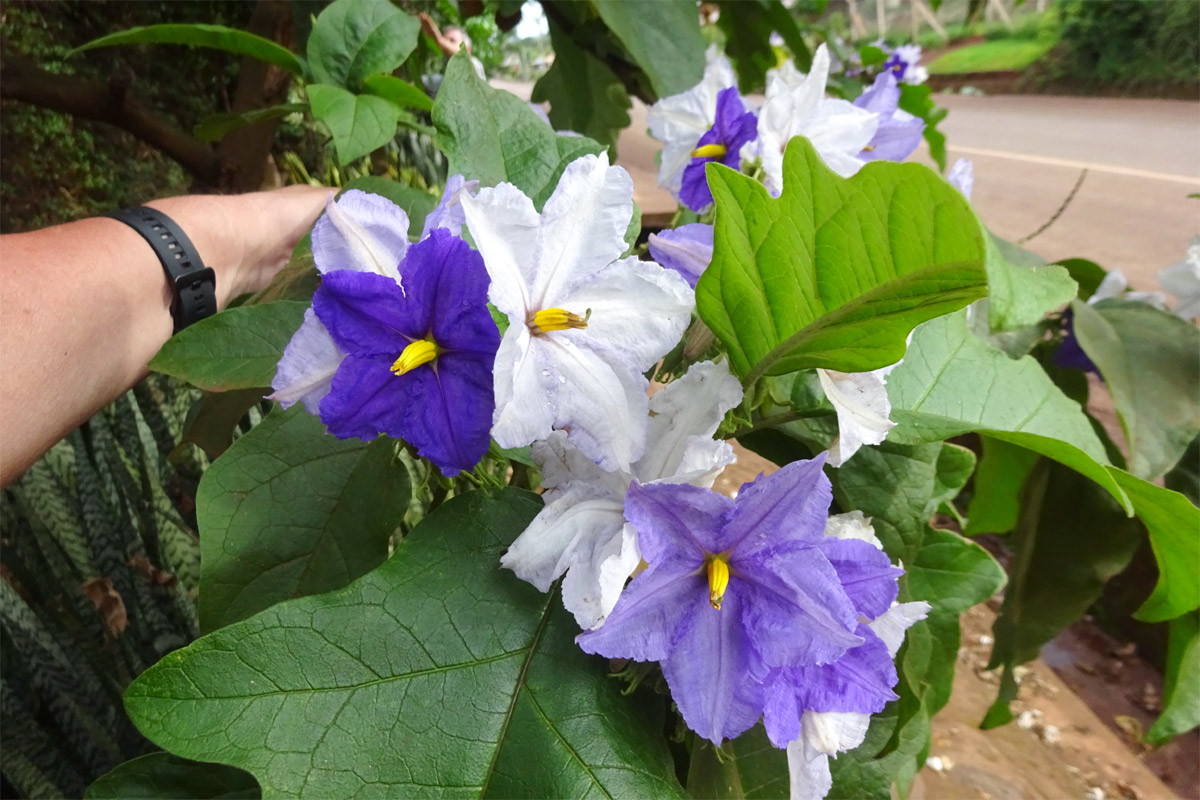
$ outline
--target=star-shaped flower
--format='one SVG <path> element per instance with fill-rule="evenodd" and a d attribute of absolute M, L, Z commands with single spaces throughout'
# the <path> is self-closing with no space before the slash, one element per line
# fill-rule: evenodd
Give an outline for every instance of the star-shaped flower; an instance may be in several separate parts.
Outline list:
<path fill-rule="evenodd" d="M 838 421 L 838 436 L 830 446 L 828 463 L 835 467 L 841 466 L 864 445 L 877 445 L 883 442 L 889 432 L 895 425 L 889 418 L 891 408 L 885 385 L 887 376 L 900 362 L 877 370 L 857 373 L 846 373 L 818 368 L 816 372 L 821 386 L 836 412 Z"/>
<path fill-rule="evenodd" d="M 317 221 L 311 236 L 314 265 L 323 274 L 339 270 L 371 272 L 400 282 L 398 266 L 408 250 L 409 217 L 403 209 L 382 196 L 357 190 L 346 190 L 335 203 L 331 195 L 324 215 Z M 328 394 L 332 379 L 344 356 L 310 307 L 300 327 L 284 351 L 271 386 L 276 390 L 269 396 L 285 408 L 302 401 L 310 413 L 318 415 L 320 401 Z M 459 193 L 473 191 L 478 181 L 466 182 L 460 174 L 449 177 L 442 199 L 426 219 L 422 239 L 436 228 L 446 228 L 456 235 L 461 232 L 462 212 L 458 200 Z"/>
<path fill-rule="evenodd" d="M 795 462 L 742 488 L 736 501 L 694 486 L 668 484 L 632 485 L 626 498 L 625 517 L 637 529 L 641 551 L 650 566 L 631 581 L 603 626 L 576 637 L 583 650 L 615 658 L 660 662 L 673 697 L 690 729 L 717 744 L 750 728 L 764 712 L 767 678 L 773 668 L 830 664 L 865 641 L 857 635 L 859 608 L 876 601 L 876 590 L 862 591 L 852 583 L 861 576 L 860 561 L 869 569 L 880 553 L 867 543 L 828 539 L 823 535 L 831 492 L 820 458 Z"/>
<path fill-rule="evenodd" d="M 826 45 L 822 44 L 814 55 L 811 71 L 806 75 L 799 73 L 791 60 L 768 72 L 765 102 L 759 112 L 758 143 L 769 190 L 778 195 L 783 185 L 783 152 L 788 142 L 795 136 L 806 136 L 828 166 L 844 178 L 853 175 L 864 163 L 860 156 L 875 134 L 878 126 L 878 115 L 843 100 L 826 98 L 825 91 L 830 65 L 830 57 Z"/>
<path fill-rule="evenodd" d="M 707 51 L 707 65 L 701 82 L 686 92 L 660 99 L 647 111 L 647 122 L 652 136 L 663 143 L 658 180 L 659 185 L 671 192 L 676 198 L 680 198 L 684 171 L 692 159 L 692 151 L 698 147 L 701 137 L 712 128 L 717 119 L 718 96 L 722 91 L 737 86 L 736 76 L 728 60 L 717 52 L 715 45 Z"/>
<path fill-rule="evenodd" d="M 374 439 L 380 432 L 408 441 L 448 477 L 473 468 L 488 449 L 493 402 L 491 372 L 500 337 L 487 307 L 487 275 L 481 259 L 463 240 L 439 229 L 411 248 L 399 268 L 405 289 L 394 279 L 372 273 L 343 270 L 327 273 L 314 298 L 315 313 L 346 357 L 337 369 L 330 391 L 320 403 L 320 415 L 331 433 L 341 438 Z"/>
<path fill-rule="evenodd" d="M 496 407 L 492 435 L 501 447 L 520 447 L 548 437 L 553 430 L 566 430 L 574 446 L 606 470 L 627 469 L 642 456 L 645 443 L 648 380 L 642 374 L 679 341 L 694 306 L 694 295 L 681 276 L 652 262 L 620 257 L 627 247 L 624 236 L 632 215 L 632 180 L 623 169 L 609 166 L 606 155 L 583 157 L 569 164 L 540 216 L 527 196 L 507 182 L 462 199 L 469 229 L 491 277 L 490 299 L 510 320 L 496 357 L 495 378 Z"/>
<path fill-rule="evenodd" d="M 1165 268 L 1159 272 L 1157 278 L 1160 285 L 1164 290 L 1174 295 L 1178 301 L 1172 313 L 1185 320 L 1191 320 L 1200 317 L 1200 243 L 1194 239 L 1185 259 Z"/>
<path fill-rule="evenodd" d="M 715 161 L 736 170 L 740 168 L 742 148 L 757 136 L 757 119 L 754 113 L 746 110 L 736 86 L 720 90 L 717 99 L 716 117 L 713 126 L 701 136 L 684 171 L 679 199 L 689 208 L 698 212 L 704 211 L 713 201 L 712 193 L 708 186 L 705 169 L 708 162 Z"/>
<path fill-rule="evenodd" d="M 544 592 L 565 572 L 563 603 L 584 630 L 600 627 L 615 605 L 627 579 L 641 561 L 635 528 L 624 520 L 624 500 L 631 483 L 682 483 L 709 488 L 721 470 L 735 459 L 731 445 L 712 438 L 726 411 L 741 402 L 742 388 L 725 363 L 704 362 L 693 365 L 683 377 L 667 385 L 650 399 L 650 421 L 645 455 L 629 470 L 604 471 L 580 453 L 560 431 L 533 446 L 533 455 L 542 468 L 545 507 L 501 559 L 501 564 Z"/>

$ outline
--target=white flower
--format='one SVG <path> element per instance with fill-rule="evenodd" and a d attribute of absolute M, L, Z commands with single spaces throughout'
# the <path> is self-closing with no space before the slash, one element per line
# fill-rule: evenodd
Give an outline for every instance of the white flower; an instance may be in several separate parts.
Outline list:
<path fill-rule="evenodd" d="M 560 431 L 533 446 L 534 457 L 542 465 L 545 507 L 501 559 L 501 564 L 545 592 L 564 571 L 563 600 L 583 630 L 599 628 L 615 605 L 628 577 L 642 561 L 635 530 L 624 520 L 624 497 L 632 481 L 682 483 L 708 488 L 734 455 L 730 444 L 712 438 L 726 411 L 741 402 L 742 388 L 725 363 L 704 362 L 693 365 L 683 377 L 666 386 L 650 399 L 648 440 L 644 456 L 628 470 L 604 471 L 581 454 Z"/>
<path fill-rule="evenodd" d="M 548 437 L 554 429 L 567 430 L 572 444 L 605 469 L 627 469 L 641 457 L 645 442 L 648 382 L 642 374 L 679 341 L 694 305 L 693 293 L 679 274 L 636 258 L 618 259 L 627 246 L 623 237 L 632 215 L 632 180 L 622 168 L 609 166 L 606 154 L 581 158 L 569 164 L 540 216 L 529 198 L 508 182 L 480 191 L 476 197 L 460 196 L 467 224 L 491 277 L 490 300 L 510 320 L 495 361 L 494 379 L 496 404 L 492 435 L 501 448 L 520 447 Z"/>
<path fill-rule="evenodd" d="M 817 368 L 816 372 L 822 388 L 836 411 L 838 422 L 838 436 L 830 446 L 827 464 L 836 467 L 841 466 L 864 445 L 877 445 L 883 442 L 891 428 L 896 425 L 889 418 L 891 408 L 885 385 L 887 376 L 900 362 L 877 370 L 857 373 L 846 373 Z"/>
<path fill-rule="evenodd" d="M 681 188 L 683 170 L 689 163 L 700 139 L 715 123 L 717 96 L 721 90 L 736 86 L 737 78 L 729 62 L 713 45 L 707 52 L 708 62 L 701 82 L 686 92 L 657 100 L 647 112 L 647 122 L 652 136 L 664 143 L 657 183 L 678 198 Z"/>
<path fill-rule="evenodd" d="M 763 168 L 767 175 L 767 187 L 777 195 L 783 188 L 783 152 L 788 142 L 795 136 L 806 136 L 827 165 L 843 178 L 852 175 L 865 163 L 858 156 L 870 142 L 878 127 L 878 115 L 857 107 L 845 100 L 825 98 L 825 91 L 830 65 L 829 49 L 822 43 L 814 56 L 811 71 L 807 76 L 800 73 L 790 61 L 767 73 L 766 98 L 759 115 L 758 130 Z"/>
<path fill-rule="evenodd" d="M 1158 274 L 1158 282 L 1164 290 L 1174 295 L 1178 300 L 1173 313 L 1182 319 L 1189 320 L 1200 317 L 1200 239 L 1194 239 L 1193 244 L 1189 247 L 1186 259 L 1163 269 Z"/>
<path fill-rule="evenodd" d="M 857 747 L 864 740 L 870 721 L 870 714 L 849 712 L 821 712 L 805 711 L 801 718 L 801 735 L 788 744 L 787 750 L 790 778 L 790 795 L 793 800 L 821 800 L 830 790 L 832 783 L 828 760 L 830 756 Z M 894 603 L 889 610 L 867 624 L 886 646 L 890 657 L 894 658 L 902 643 L 907 629 L 928 614 L 931 606 L 925 602 Z M 830 516 L 824 535 L 842 538 L 854 538 L 867 541 L 882 549 L 869 521 L 859 511 Z"/>

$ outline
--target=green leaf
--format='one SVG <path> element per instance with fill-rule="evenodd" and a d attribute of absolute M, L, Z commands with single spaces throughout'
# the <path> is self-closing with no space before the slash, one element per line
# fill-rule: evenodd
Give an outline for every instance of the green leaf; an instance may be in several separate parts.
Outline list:
<path fill-rule="evenodd" d="M 461 52 L 448 63 L 445 77 L 434 104 L 433 120 L 439 132 L 440 143 L 449 160 L 449 172 L 470 175 L 486 187 L 505 181 L 512 183 L 533 199 L 536 208 L 541 209 L 568 163 L 584 155 L 602 152 L 601 146 L 589 138 L 559 136 L 524 102 L 510 93 L 492 88 L 479 78 L 465 53 Z"/>
<path fill-rule="evenodd" d="M 1094 293 L 1107 275 L 1107 271 L 1096 263 L 1085 259 L 1077 258 L 1059 260 L 1056 264 L 1065 268 L 1078 285 L 1078 297 L 1083 300 L 1089 299 Z"/>
<path fill-rule="evenodd" d="M 227 800 L 254 800 L 262 796 L 255 778 L 242 770 L 224 765 L 194 762 L 161 752 L 155 752 L 122 763 L 95 781 L 85 792 L 85 800 Z"/>
<path fill-rule="evenodd" d="M 872 370 L 898 361 L 905 352 L 905 338 L 915 325 L 966 305 L 985 294 L 984 244 L 973 214 L 963 197 L 932 171 L 919 165 L 873 162 L 846 181 L 831 171 L 805 138 L 790 141 L 784 159 L 784 193 L 775 200 L 759 182 L 717 164 L 707 169 L 716 204 L 714 259 L 695 290 L 700 316 L 727 347 L 732 368 L 749 384 L 763 374 L 781 374 L 813 366 L 851 372 Z"/>
<path fill-rule="evenodd" d="M 414 239 L 420 235 L 427 215 L 437 206 L 438 198 L 428 193 L 388 178 L 377 176 L 364 176 L 352 180 L 345 184 L 339 196 L 346 191 L 353 189 L 381 195 L 402 208 L 409 217 L 409 236 Z"/>
<path fill-rule="evenodd" d="M 705 40 L 701 34 L 696 4 L 690 0 L 659 0 L 649 3 L 638 0 L 607 0 L 594 5 L 603 22 L 620 41 L 649 79 L 654 91 L 660 98 L 685 92 L 700 82 L 705 66 Z"/>
<path fill-rule="evenodd" d="M 1078 287 L 1065 267 L 1047 264 L 1039 257 L 999 238 L 989 232 L 986 238 L 987 247 L 988 301 L 989 321 L 992 332 L 1007 331 L 1035 324 L 1048 312 L 1060 308 L 1076 297 Z"/>
<path fill-rule="evenodd" d="M 195 126 L 193 133 L 199 140 L 210 142 L 216 142 L 235 129 L 268 121 L 306 110 L 309 106 L 299 103 L 287 103 L 239 113 L 224 113 L 210 116 Z"/>
<path fill-rule="evenodd" d="M 151 370 L 182 379 L 202 389 L 218 392 L 271 385 L 283 351 L 300 325 L 308 303 L 296 301 L 277 301 L 231 308 L 189 326 L 169 339 L 148 365 Z"/>
<path fill-rule="evenodd" d="M 1186 614 L 1170 621 L 1166 668 L 1164 676 L 1164 703 L 1162 713 L 1146 734 L 1146 741 L 1157 744 L 1184 733 L 1200 725 L 1200 622 L 1195 614 Z"/>
<path fill-rule="evenodd" d="M 901 92 L 898 107 L 902 110 L 922 119 L 925 123 L 923 137 L 929 147 L 930 155 L 943 173 L 946 168 L 946 158 L 945 135 L 936 127 L 949 114 L 948 109 L 938 107 L 932 98 L 932 90 L 929 84 L 918 85 L 901 83 L 899 88 Z M 878 52 L 883 58 L 879 63 L 886 60 L 886 56 L 880 51 Z"/>
<path fill-rule="evenodd" d="M 363 81 L 363 92 L 384 98 L 401 108 L 415 108 L 425 111 L 431 111 L 433 104 L 432 99 L 423 91 L 412 84 L 392 75 L 384 74 L 367 76 Z"/>
<path fill-rule="evenodd" d="M 359 89 L 364 78 L 377 73 L 389 73 L 400 66 L 416 46 L 421 23 L 390 2 L 363 2 L 359 0 L 336 0 L 323 10 L 317 18 L 307 42 L 307 52 L 314 82 L 354 90 Z"/>
<path fill-rule="evenodd" d="M 732 62 L 738 77 L 740 91 L 744 94 L 761 92 L 765 84 L 766 71 L 778 66 L 778 56 L 769 42 L 770 35 L 776 29 L 766 11 L 769 6 L 783 6 L 778 0 L 716 0 L 720 10 L 717 25 L 724 35 L 725 52 Z M 798 63 L 798 68 L 805 69 Z"/>
<path fill-rule="evenodd" d="M 70 54 L 103 47 L 138 44 L 180 44 L 218 49 L 235 55 L 249 57 L 278 66 L 298 77 L 304 77 L 305 67 L 303 60 L 285 48 L 265 38 L 243 31 L 218 25 L 202 24 L 164 24 L 134 28 L 100 37 L 73 50 Z"/>
<path fill-rule="evenodd" d="M 327 433 L 322 422 L 298 406 L 271 414 L 237 441 L 203 474 L 196 497 L 202 561 L 199 609 L 203 629 L 207 631 L 230 625 L 284 600 L 341 588 L 378 566 L 387 556 L 389 539 L 406 512 L 411 491 L 407 469 L 395 460 L 395 443 L 383 437 L 370 444 L 357 439 L 339 439 Z"/>
<path fill-rule="evenodd" d="M 1100 595 L 1107 581 L 1126 567 L 1141 541 L 1139 527 L 1110 496 L 1083 475 L 1045 459 L 1034 467 L 1022 491 L 1019 520 L 1009 543 L 1015 554 L 1009 570 L 1010 578 L 1003 605 L 994 625 L 995 642 L 988 668 L 1011 668 L 1036 658 L 1042 645 L 1054 638 L 1063 629 L 1080 618 Z"/>
<path fill-rule="evenodd" d="M 1159 571 L 1159 579 L 1151 595 L 1135 613 L 1137 619 L 1150 622 L 1165 621 L 1196 609 L 1200 602 L 1200 510 L 1181 494 L 1155 485 L 1114 467 L 1109 467 L 1108 471 L 1130 498 L 1138 516 L 1146 526 Z"/>
<path fill-rule="evenodd" d="M 968 537 L 986 533 L 1005 534 L 1017 525 L 1020 508 L 1020 494 L 1029 472 L 1038 459 L 1038 454 L 1019 446 L 987 436 L 981 436 L 983 454 L 975 475 L 974 490 L 968 512 L 968 521 L 964 532 Z"/>
<path fill-rule="evenodd" d="M 915 332 L 907 357 L 888 377 L 887 388 L 892 407 L 891 419 L 898 424 L 888 435 L 888 442 L 905 443 L 936 441 L 970 432 L 978 432 L 1038 452 L 1080 472 L 1100 484 L 1131 512 L 1133 508 L 1107 467 L 1108 461 L 1104 448 L 1079 405 L 1060 391 L 1031 356 L 1013 360 L 968 333 L 963 312 L 926 323 Z"/>
<path fill-rule="evenodd" d="M 1200 331 L 1194 325 L 1144 303 L 1111 299 L 1093 306 L 1078 300 L 1072 302 L 1074 331 L 1079 343 L 1105 379 L 1125 433 L 1129 450 L 1128 467 L 1133 474 L 1151 481 L 1167 472 L 1178 462 L 1200 429 Z"/>
<path fill-rule="evenodd" d="M 551 105 L 549 116 L 554 128 L 583 134 L 606 146 L 614 145 L 620 131 L 629 126 L 631 101 L 622 81 L 605 62 L 580 47 L 551 20 L 549 27 L 555 55 L 553 66 L 534 84 L 531 100 L 537 103 L 549 101 Z"/>
<path fill-rule="evenodd" d="M 423 520 L 382 566 L 341 591 L 283 603 L 172 652 L 138 678 L 126 691 L 126 707 L 142 732 L 173 753 L 239 766 L 256 775 L 266 798 L 438 795 L 668 797 L 681 795 L 663 737 L 662 705 L 633 701 L 605 673 L 608 663 L 580 652 L 572 639 L 577 630 L 555 593 L 546 596 L 498 567 L 499 556 L 542 508 L 536 495 L 509 489 L 490 497 L 477 490 L 454 498 Z"/>
<path fill-rule="evenodd" d="M 253 387 L 219 392 L 205 393 L 189 412 L 184 432 L 177 450 L 187 444 L 194 444 L 202 449 L 211 461 L 227 450 L 232 442 L 234 431 L 251 409 L 263 401 L 264 397 L 271 392 L 270 387 Z"/>
<path fill-rule="evenodd" d="M 400 111 L 392 102 L 373 95 L 356 95 L 338 87 L 326 84 L 310 84 L 307 89 L 314 118 L 324 123 L 331 132 L 339 164 L 344 165 L 372 152 L 390 141 L 396 133 Z"/>

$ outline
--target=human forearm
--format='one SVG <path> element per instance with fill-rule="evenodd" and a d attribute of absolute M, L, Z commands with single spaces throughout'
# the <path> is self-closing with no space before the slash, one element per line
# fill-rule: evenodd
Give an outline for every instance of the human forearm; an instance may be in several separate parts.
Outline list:
<path fill-rule="evenodd" d="M 8 483 L 52 444 L 143 377 L 148 362 L 172 333 L 171 296 L 162 268 L 152 249 L 134 230 L 117 221 L 99 217 L 34 232 L 3 237 L 0 243 L 3 275 L 0 292 L 0 485 Z M 286 190 L 228 197 L 190 196 L 153 201 L 146 204 L 167 214 L 188 234 L 205 265 L 215 270 L 218 308 L 243 293 L 261 288 L 286 260 L 289 251 L 317 217 L 329 190 L 295 187 Z"/>

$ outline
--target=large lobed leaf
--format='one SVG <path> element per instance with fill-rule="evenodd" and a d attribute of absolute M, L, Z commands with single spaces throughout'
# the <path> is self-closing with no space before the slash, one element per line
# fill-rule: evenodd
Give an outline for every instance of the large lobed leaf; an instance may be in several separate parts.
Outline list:
<path fill-rule="evenodd" d="M 289 341 L 301 324 L 308 303 L 284 300 L 273 302 L 235 307 L 193 324 L 168 340 L 148 365 L 151 370 L 182 379 L 204 390 L 221 392 L 230 390 L 269 386 L 275 375 L 278 362 Z"/>
<path fill-rule="evenodd" d="M 469 175 L 485 187 L 508 181 L 533 199 L 535 206 L 540 209 L 553 191 L 566 165 L 577 158 L 602 151 L 599 144 L 585 137 L 559 136 L 524 102 L 512 94 L 489 87 L 475 72 L 466 53 L 460 53 L 451 59 L 434 105 L 432 116 L 439 133 L 440 143 L 449 160 L 449 172 Z"/>
<path fill-rule="evenodd" d="M 178 44 L 218 49 L 235 55 L 251 57 L 280 67 L 301 78 L 305 73 L 305 65 L 302 59 L 275 42 L 245 31 L 212 24 L 163 24 L 137 27 L 100 37 L 77 48 L 73 52 L 80 52 L 103 47 L 138 44 Z"/>
<path fill-rule="evenodd" d="M 784 161 L 784 193 L 775 200 L 759 182 L 719 165 L 709 165 L 708 176 L 716 203 L 713 261 L 698 283 L 696 294 L 700 316 L 727 347 L 732 368 L 749 383 L 763 374 L 780 374 L 814 366 L 850 372 L 873 370 L 898 361 L 904 355 L 906 338 L 915 325 L 964 306 L 985 294 L 984 243 L 974 215 L 960 194 L 934 173 L 921 165 L 874 162 L 846 181 L 831 171 L 805 138 L 789 142 Z"/>
<path fill-rule="evenodd" d="M 1200 330 L 1191 324 L 1144 303 L 1112 299 L 1102 301 L 1093 306 L 1076 300 L 1072 304 L 1074 331 L 1080 345 L 1102 374 L 1110 391 L 1129 445 L 1129 472 L 1150 481 L 1161 476 L 1178 462 L 1193 439 L 1200 433 Z"/>
<path fill-rule="evenodd" d="M 323 423 L 299 406 L 275 412 L 238 440 L 204 473 L 196 496 L 202 558 L 199 604 L 202 629 L 212 630 L 241 620 L 284 600 L 341 588 L 381 564 L 387 556 L 389 539 L 408 507 L 411 488 L 406 468 L 395 460 L 395 443 L 383 437 L 372 444 L 355 439 L 340 440 L 326 433 Z"/>
<path fill-rule="evenodd" d="M 1146 740 L 1153 743 L 1160 743 L 1172 737 L 1186 732 L 1200 725 L 1200 622 L 1194 614 L 1188 614 L 1170 621 L 1166 668 L 1164 674 L 1163 710 L 1159 718 L 1147 732 Z"/>
<path fill-rule="evenodd" d="M 209 635 L 167 656 L 129 686 L 125 705 L 143 733 L 175 754 L 243 767 L 257 777 L 265 797 L 574 796 L 590 795 L 656 797 L 680 795 L 655 709 L 622 696 L 616 683 L 604 675 L 604 662 L 586 655 L 573 644 L 574 627 L 555 595 L 544 595 L 497 567 L 500 553 L 541 509 L 539 499 L 527 493 L 508 489 L 491 498 L 477 491 L 455 498 L 425 519 L 384 565 L 341 591 L 285 603 Z"/>
<path fill-rule="evenodd" d="M 1047 312 L 1060 308 L 1076 297 L 1078 287 L 1067 268 L 1059 265 L 1050 265 L 1038 256 L 1004 240 L 989 232 L 986 236 L 988 285 L 988 315 L 991 332 L 1009 331 L 1038 323 Z"/>
<path fill-rule="evenodd" d="M 389 2 L 363 2 L 359 0 L 336 0 L 323 10 L 316 20 L 308 39 L 307 52 L 314 81 L 358 91 L 364 78 L 377 73 L 389 73 L 401 65 L 416 46 L 420 25 L 417 19 Z"/>
<path fill-rule="evenodd" d="M 906 359 L 888 377 L 887 388 L 892 407 L 891 419 L 898 424 L 888 435 L 889 442 L 908 443 L 936 441 L 970 432 L 978 432 L 1040 453 L 1080 472 L 1107 489 L 1130 513 L 1133 508 L 1119 484 L 1107 470 L 1108 459 L 1103 446 L 1078 403 L 1066 397 L 1031 356 L 1013 360 L 982 342 L 967 331 L 965 315 L 960 313 L 932 321 L 915 332 Z"/>

